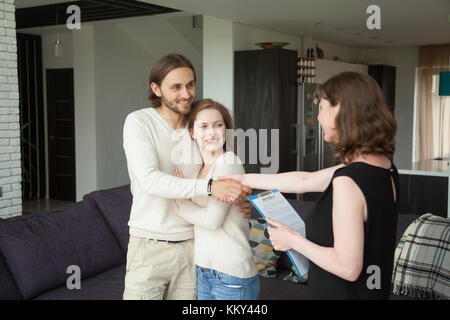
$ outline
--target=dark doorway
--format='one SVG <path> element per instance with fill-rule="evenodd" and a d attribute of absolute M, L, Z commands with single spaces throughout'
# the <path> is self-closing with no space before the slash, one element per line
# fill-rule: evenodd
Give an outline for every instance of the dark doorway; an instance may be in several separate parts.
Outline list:
<path fill-rule="evenodd" d="M 36 198 L 44 198 L 46 191 L 45 154 L 44 125 L 43 100 L 43 89 L 42 56 L 41 37 L 36 35 L 21 34 L 17 33 L 18 60 L 18 77 L 21 145 L 22 190 L 23 199 Z"/>
<path fill-rule="evenodd" d="M 47 93 L 48 136 L 49 182 L 49 195 L 51 199 L 72 201 L 76 201 L 75 149 L 74 105 L 74 90 L 73 69 L 46 69 Z"/>

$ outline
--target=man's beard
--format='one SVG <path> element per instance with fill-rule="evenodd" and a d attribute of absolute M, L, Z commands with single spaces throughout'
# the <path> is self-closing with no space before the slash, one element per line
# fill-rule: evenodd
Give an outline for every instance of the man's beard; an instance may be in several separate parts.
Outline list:
<path fill-rule="evenodd" d="M 182 116 L 184 116 L 190 113 L 190 106 L 189 107 L 187 111 L 180 110 L 176 105 L 176 102 L 171 103 L 166 99 L 162 93 L 161 94 L 161 99 L 164 104 L 171 110 L 176 113 Z M 191 105 L 193 103 L 189 104 Z"/>

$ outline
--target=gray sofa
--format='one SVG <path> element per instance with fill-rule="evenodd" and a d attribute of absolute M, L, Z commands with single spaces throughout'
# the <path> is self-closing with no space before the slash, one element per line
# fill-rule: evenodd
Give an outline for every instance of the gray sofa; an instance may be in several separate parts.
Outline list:
<path fill-rule="evenodd" d="M 44 300 L 67 299 L 76 299 L 121 300 L 124 287 L 125 268 L 128 239 L 128 222 L 132 200 L 129 185 L 98 191 L 86 195 L 83 200 L 63 209 L 0 220 L 0 300 L 9 299 L 14 300 L 29 299 Z M 261 278 L 260 299 L 308 299 L 307 284 L 297 284 L 280 279 L 289 272 L 290 262 L 286 255 L 282 254 L 277 266 L 278 278 Z M 67 271 L 69 266 L 78 266 L 81 271 L 81 289 L 68 289 L 66 283 L 72 273 Z M 413 215 L 400 215 L 398 226 L 398 240 L 406 228 L 417 216 Z M 304 218 L 312 207 L 311 203 L 300 201 L 291 201 L 293 205 Z M 252 215 L 257 216 L 256 210 L 253 209 Z"/>
<path fill-rule="evenodd" d="M 36 299 L 40 300 L 69 299 L 91 299 L 114 300 L 121 299 L 124 287 L 125 264 L 128 241 L 128 228 L 127 224 L 131 207 L 131 196 L 129 185 L 122 187 L 98 191 L 84 196 L 83 200 L 66 208 L 49 212 L 35 213 L 3 220 L 0 219 L 0 299 Z M 66 283 L 71 274 L 66 272 L 69 266 L 79 266 L 81 273 L 81 289 L 68 290 Z"/>

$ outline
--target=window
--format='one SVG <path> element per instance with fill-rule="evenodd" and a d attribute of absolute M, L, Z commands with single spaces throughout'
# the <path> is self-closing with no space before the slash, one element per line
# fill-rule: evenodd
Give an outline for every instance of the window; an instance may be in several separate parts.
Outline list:
<path fill-rule="evenodd" d="M 419 48 L 419 66 L 416 73 L 416 90 L 415 145 L 415 152 L 413 156 L 414 161 L 449 157 L 450 149 L 450 96 L 438 96 L 439 76 L 439 72 L 450 70 L 450 45 L 437 45 L 435 46 L 423 46 Z"/>

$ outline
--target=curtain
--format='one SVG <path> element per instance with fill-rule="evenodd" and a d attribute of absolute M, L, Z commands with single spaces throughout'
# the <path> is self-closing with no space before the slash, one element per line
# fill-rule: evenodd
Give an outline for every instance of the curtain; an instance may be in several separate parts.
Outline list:
<path fill-rule="evenodd" d="M 450 96 L 438 96 L 439 78 L 439 72 L 444 71 L 450 71 L 450 44 L 442 45 L 423 46 L 419 47 L 419 66 L 416 75 L 417 87 L 416 97 L 417 101 L 416 110 L 416 145 L 414 159 L 417 161 L 436 158 L 448 157 L 450 152 Z"/>

